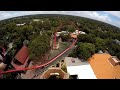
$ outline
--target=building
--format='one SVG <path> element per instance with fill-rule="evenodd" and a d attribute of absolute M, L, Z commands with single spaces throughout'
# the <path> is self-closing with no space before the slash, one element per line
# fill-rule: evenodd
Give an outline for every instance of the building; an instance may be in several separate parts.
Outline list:
<path fill-rule="evenodd" d="M 62 31 L 60 32 L 56 32 L 56 36 L 59 37 L 61 33 L 62 34 L 67 35 L 70 33 L 67 31 Z"/>
<path fill-rule="evenodd" d="M 120 45 L 120 41 L 116 39 L 115 40 L 114 39 L 115 43 Z"/>
<path fill-rule="evenodd" d="M 71 38 L 76 39 L 77 37 L 77 35 L 72 33 L 70 34 Z"/>
<path fill-rule="evenodd" d="M 112 56 L 109 54 L 104 53 L 102 54 L 94 54 L 89 60 L 89 62 L 95 74 L 98 79 L 120 79 L 120 61 L 116 56 Z"/>
<path fill-rule="evenodd" d="M 29 62 L 28 63 L 29 57 L 29 53 L 28 48 L 24 45 L 18 52 L 13 59 L 11 63 L 14 68 L 16 69 L 23 68 L 27 67 Z"/>
<path fill-rule="evenodd" d="M 40 19 L 33 19 L 33 21 L 40 21 Z"/>
<path fill-rule="evenodd" d="M 41 21 L 42 23 L 45 22 L 41 19 L 34 19 L 32 20 L 38 22 Z"/>
<path fill-rule="evenodd" d="M 16 24 L 16 26 L 22 26 L 26 24 L 24 23 L 20 24 Z"/>
<path fill-rule="evenodd" d="M 81 34 L 87 34 L 85 32 L 81 31 L 78 32 Z"/>
<path fill-rule="evenodd" d="M 100 50 L 99 49 L 98 54 L 102 54 L 103 52 L 104 51 Z"/>
<path fill-rule="evenodd" d="M 67 73 L 70 74 L 70 78 L 77 79 L 96 79 L 96 77 L 89 63 L 87 62 L 83 62 L 79 60 L 81 59 L 69 57 L 65 57 L 65 62 L 67 69 Z"/>
<path fill-rule="evenodd" d="M 40 79 L 68 79 L 69 77 L 70 76 L 61 69 L 62 68 L 56 67 L 52 67 L 50 68 L 46 71 L 40 76 Z"/>
<path fill-rule="evenodd" d="M 66 31 L 60 31 L 64 34 L 68 34 L 70 32 Z"/>
<path fill-rule="evenodd" d="M 69 35 L 71 36 L 71 37 L 75 39 L 76 39 L 79 34 L 86 34 L 86 33 L 82 31 L 77 30 Z"/>
<path fill-rule="evenodd" d="M 87 34 L 85 32 L 77 30 L 74 31 L 76 32 L 71 33 L 76 35 L 83 34 Z"/>
<path fill-rule="evenodd" d="M 44 79 L 69 79 L 69 75 L 66 70 L 65 64 L 63 59 L 60 61 L 59 61 L 55 64 L 51 66 L 45 71 L 44 71 L 42 75 L 37 78 Z"/>
<path fill-rule="evenodd" d="M 58 38 L 62 32 L 57 32 L 56 35 Z"/>

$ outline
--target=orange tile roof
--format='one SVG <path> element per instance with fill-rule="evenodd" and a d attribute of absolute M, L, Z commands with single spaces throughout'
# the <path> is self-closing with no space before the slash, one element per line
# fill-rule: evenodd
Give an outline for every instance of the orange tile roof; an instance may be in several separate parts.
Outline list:
<path fill-rule="evenodd" d="M 109 61 L 108 59 L 113 56 L 109 55 L 111 54 L 94 54 L 88 61 L 90 64 L 95 74 L 98 79 L 110 79 L 119 78 L 120 80 L 120 65 L 113 66 Z"/>
<path fill-rule="evenodd" d="M 77 38 L 77 35 L 75 34 L 71 34 L 69 35 L 73 38 Z"/>

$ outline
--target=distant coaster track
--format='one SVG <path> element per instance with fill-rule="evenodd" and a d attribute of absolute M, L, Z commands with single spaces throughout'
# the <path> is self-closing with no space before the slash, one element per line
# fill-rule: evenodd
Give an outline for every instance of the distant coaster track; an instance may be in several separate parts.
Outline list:
<path fill-rule="evenodd" d="M 33 66 L 25 68 L 21 68 L 16 70 L 12 70 L 4 71 L 0 72 L 0 74 L 12 73 L 13 72 L 24 71 L 34 69 L 40 68 L 47 65 L 51 63 L 61 56 L 73 47 L 77 41 L 77 39 L 75 39 L 71 45 L 66 49 L 57 55 L 48 62 L 47 63 L 36 66 Z"/>

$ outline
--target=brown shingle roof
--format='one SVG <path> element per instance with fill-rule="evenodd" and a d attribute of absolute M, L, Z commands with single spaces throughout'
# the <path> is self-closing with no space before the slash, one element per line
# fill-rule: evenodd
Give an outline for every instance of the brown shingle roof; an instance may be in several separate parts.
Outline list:
<path fill-rule="evenodd" d="M 16 55 L 15 57 L 20 63 L 24 64 L 29 54 L 28 49 L 25 45 L 24 45 Z"/>
<path fill-rule="evenodd" d="M 98 79 L 110 79 L 119 78 L 120 80 L 120 65 L 115 65 L 117 66 L 112 65 L 112 64 L 109 60 L 112 56 L 109 54 L 94 54 L 89 60 L 89 62 L 95 74 Z"/>

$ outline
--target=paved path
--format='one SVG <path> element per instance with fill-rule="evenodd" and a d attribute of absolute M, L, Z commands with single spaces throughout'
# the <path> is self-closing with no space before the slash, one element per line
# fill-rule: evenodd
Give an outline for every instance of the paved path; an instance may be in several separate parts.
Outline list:
<path fill-rule="evenodd" d="M 42 69 L 40 67 L 35 74 L 31 79 L 39 79 L 40 75 L 43 75 L 41 74 L 51 66 L 55 64 L 59 61 L 63 59 L 65 57 L 69 55 L 72 51 L 74 47 L 72 48 L 65 53 L 54 61 L 47 66 Z"/>
<path fill-rule="evenodd" d="M 13 42 L 11 43 L 9 43 L 8 46 L 9 47 L 7 51 L 6 51 L 4 55 L 6 55 L 10 50 L 10 48 L 11 50 L 13 46 Z"/>

